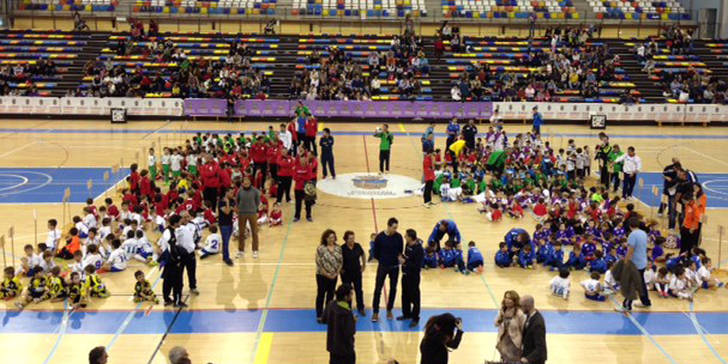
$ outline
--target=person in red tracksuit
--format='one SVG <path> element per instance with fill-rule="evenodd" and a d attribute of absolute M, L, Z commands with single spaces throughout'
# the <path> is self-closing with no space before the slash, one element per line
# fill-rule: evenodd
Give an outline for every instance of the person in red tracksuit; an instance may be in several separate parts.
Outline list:
<path fill-rule="evenodd" d="M 310 153 L 308 153 L 308 160 L 310 171 L 310 180 L 312 180 L 314 184 L 317 182 L 318 170 L 318 160 L 314 154 Z"/>
<path fill-rule="evenodd" d="M 277 177 L 278 169 L 277 160 L 280 153 L 281 146 L 280 146 L 278 141 L 272 139 L 267 143 L 266 152 L 266 160 L 268 168 L 271 178 L 277 181 Z"/>
<path fill-rule="evenodd" d="M 220 196 L 224 196 L 225 192 L 232 187 L 232 170 L 227 163 L 226 163 L 221 166 L 220 171 L 220 190 L 221 188 Z"/>
<path fill-rule="evenodd" d="M 293 221 L 296 222 L 300 220 L 301 210 L 302 205 L 305 196 L 304 189 L 306 182 L 310 181 L 311 177 L 311 169 L 309 163 L 309 158 L 305 155 L 301 155 L 295 164 L 293 170 L 293 179 L 295 183 L 294 193 L 295 197 L 295 213 Z M 313 201 L 305 200 L 306 218 L 310 223 L 312 221 L 311 211 Z"/>
<path fill-rule="evenodd" d="M 423 161 L 423 169 L 425 184 L 423 196 L 424 200 L 424 206 L 428 208 L 432 205 L 431 199 L 435 177 L 434 166 L 435 168 L 435 159 L 433 150 L 425 154 Z"/>
<path fill-rule="evenodd" d="M 314 157 L 318 155 L 317 151 L 316 140 L 316 135 L 318 131 L 318 125 L 317 121 L 315 117 L 311 116 L 306 120 L 305 127 L 305 148 L 313 153 Z"/>
<path fill-rule="evenodd" d="M 131 192 L 135 194 L 139 194 L 140 192 L 140 185 L 139 187 L 140 180 L 140 176 L 138 170 L 138 166 L 136 163 L 132 163 L 130 167 L 130 171 L 129 182 Z"/>
<path fill-rule="evenodd" d="M 212 202 L 212 206 L 217 206 L 218 197 L 220 186 L 220 168 L 216 161 L 213 160 L 209 155 L 204 158 L 205 162 L 199 169 L 199 173 L 201 180 L 203 192 L 204 200 Z"/>
<path fill-rule="evenodd" d="M 267 147 L 262 136 L 258 136 L 254 143 L 252 144 L 250 153 L 252 158 L 253 164 L 253 169 L 252 173 L 254 177 L 259 169 L 262 173 L 262 178 L 264 183 L 265 179 L 265 176 L 267 172 L 267 166 L 266 151 Z"/>
<path fill-rule="evenodd" d="M 277 160 L 279 183 L 277 195 L 277 202 L 280 204 L 285 193 L 286 198 L 286 202 L 290 202 L 290 189 L 291 187 L 294 168 L 296 162 L 295 158 L 290 155 L 288 150 L 282 150 Z"/>
<path fill-rule="evenodd" d="M 150 198 L 151 199 L 154 195 L 152 187 L 152 183 L 148 176 L 149 171 L 145 170 L 142 170 L 140 174 L 140 193 L 142 196 L 146 196 Z"/>

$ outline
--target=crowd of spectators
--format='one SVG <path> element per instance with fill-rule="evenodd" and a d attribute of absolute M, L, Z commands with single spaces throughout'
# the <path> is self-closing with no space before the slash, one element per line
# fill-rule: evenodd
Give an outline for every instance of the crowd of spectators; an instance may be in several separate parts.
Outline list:
<path fill-rule="evenodd" d="M 313 67 L 296 73 L 291 81 L 290 94 L 291 99 L 322 100 L 370 100 L 372 96 L 381 95 L 382 80 L 390 81 L 389 90 L 404 99 L 413 99 L 419 94 L 421 85 L 418 76 L 427 76 L 430 70 L 429 63 L 422 46 L 422 40 L 412 34 L 401 36 L 395 36 L 390 43 L 390 48 L 385 51 L 372 51 L 364 58 L 356 57 L 336 46 L 329 46 L 325 52 L 312 51 L 308 56 L 307 63 Z"/>
<path fill-rule="evenodd" d="M 674 99 L 682 103 L 711 103 L 724 104 L 728 96 L 728 86 L 724 80 L 712 77 L 706 68 L 690 66 L 683 68 L 669 68 L 659 73 L 659 84 L 662 89 L 662 96 L 667 99 Z M 693 39 L 690 30 L 676 26 L 671 26 L 662 31 L 663 43 L 656 39 L 650 39 L 645 42 L 636 44 L 634 51 L 638 60 L 642 66 L 642 70 L 647 73 L 650 78 L 658 74 L 658 65 L 653 56 L 665 54 L 664 49 L 669 50 L 670 55 L 690 55 L 693 51 Z"/>
<path fill-rule="evenodd" d="M 595 97 L 599 95 L 599 81 L 613 81 L 616 67 L 620 61 L 619 56 L 611 54 L 606 44 L 591 44 L 587 42 L 594 29 L 590 27 L 578 27 L 580 28 L 551 29 L 546 33 L 549 44 L 549 49 L 529 45 L 529 49 L 523 58 L 513 58 L 517 62 L 509 66 L 529 67 L 533 70 L 524 73 L 506 72 L 498 72 L 487 65 L 471 65 L 451 87 L 451 99 L 458 101 L 480 100 L 503 101 L 530 101 L 547 102 L 552 100 L 554 96 L 565 90 L 571 90 L 570 96 Z M 469 44 L 465 48 L 466 52 L 471 51 Z M 576 95 L 572 91 L 579 91 Z"/>
<path fill-rule="evenodd" d="M 92 76 L 91 84 L 72 91 L 73 96 L 89 96 L 102 97 L 113 96 L 142 97 L 150 93 L 167 93 L 173 97 L 208 97 L 241 99 L 246 98 L 266 99 L 270 89 L 269 81 L 260 70 L 256 69 L 251 61 L 254 52 L 244 44 L 234 41 L 229 44 L 229 53 L 217 59 L 201 57 L 190 57 L 185 50 L 177 46 L 169 39 L 162 41 L 151 37 L 142 42 L 119 40 L 115 47 L 116 59 L 108 55 L 104 60 L 100 59 L 88 62 L 84 68 L 85 76 Z M 143 59 L 132 69 L 125 63 L 132 55 L 141 55 Z M 162 66 L 152 68 L 144 65 L 147 61 Z"/>
<path fill-rule="evenodd" d="M 0 68 L 0 91 L 2 95 L 17 96 L 41 96 L 34 82 L 39 78 L 42 79 L 52 77 L 57 74 L 57 68 L 52 59 L 40 59 L 33 63 L 19 63 L 12 65 L 2 65 Z M 11 87 L 11 84 L 22 85 L 24 87 Z"/>

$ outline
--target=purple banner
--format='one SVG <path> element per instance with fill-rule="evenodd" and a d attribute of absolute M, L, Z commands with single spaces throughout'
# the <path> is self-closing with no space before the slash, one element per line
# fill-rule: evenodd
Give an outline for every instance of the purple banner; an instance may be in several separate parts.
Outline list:
<path fill-rule="evenodd" d="M 325 101 L 315 100 L 303 102 L 315 116 L 326 118 L 363 118 L 446 119 L 455 118 L 466 119 L 470 118 L 481 119 L 489 119 L 492 113 L 492 103 L 486 102 L 459 103 L 455 102 L 407 101 Z M 280 100 L 240 100 L 235 103 L 235 117 L 291 117 L 298 101 Z M 225 99 L 186 99 L 185 104 L 185 115 L 192 116 L 218 116 L 222 117 L 227 115 L 227 105 Z"/>
<path fill-rule="evenodd" d="M 184 113 L 188 116 L 199 116 L 203 117 L 220 116 L 227 116 L 227 100 L 223 99 L 184 99 Z"/>

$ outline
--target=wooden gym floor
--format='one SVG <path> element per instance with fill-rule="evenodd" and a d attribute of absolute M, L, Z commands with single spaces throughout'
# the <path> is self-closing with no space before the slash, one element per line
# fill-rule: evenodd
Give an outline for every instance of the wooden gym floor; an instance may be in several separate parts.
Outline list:
<path fill-rule="evenodd" d="M 451 354 L 452 363 L 476 363 L 496 359 L 494 318 L 504 291 L 510 289 L 536 296 L 536 306 L 546 314 L 549 363 L 574 363 L 591 360 L 603 363 L 725 363 L 728 356 L 728 312 L 728 290 L 698 292 L 694 305 L 675 299 L 655 299 L 651 313 L 638 312 L 629 318 L 612 312 L 612 302 L 598 303 L 585 300 L 577 283 L 587 276 L 579 271 L 572 276 L 574 295 L 567 301 L 549 296 L 547 286 L 552 273 L 543 270 L 495 269 L 491 260 L 505 232 L 516 226 L 532 231 L 535 223 L 530 218 L 490 223 L 475 211 L 475 205 L 443 204 L 424 210 L 419 196 L 379 200 L 344 198 L 320 192 L 313 222 L 290 223 L 293 204 L 284 205 L 284 226 L 261 229 L 261 258 L 244 257 L 228 269 L 217 256 L 198 262 L 199 297 L 189 297 L 190 309 L 181 312 L 131 303 L 134 270 L 143 269 L 152 283 L 159 283 L 159 271 L 134 261 L 126 272 L 101 276 L 113 295 L 106 300 L 95 300 L 86 311 L 68 313 L 61 304 L 40 303 L 18 314 L 11 302 L 0 303 L 4 307 L 0 327 L 0 362 L 11 362 L 23 357 L 26 363 L 83 363 L 92 346 L 108 346 L 111 363 L 166 363 L 164 356 L 173 345 L 185 345 L 194 363 L 326 363 L 325 328 L 316 324 L 313 312 L 315 293 L 313 253 L 323 230 L 332 227 L 341 238 L 345 230 L 353 230 L 366 249 L 370 233 L 382 229 L 391 215 L 400 219 L 400 229 L 414 228 L 425 240 L 437 219 L 455 218 L 465 240 L 475 240 L 487 258 L 484 274 L 464 276 L 449 270 L 423 271 L 422 290 L 423 316 L 451 310 L 464 318 L 466 333 L 460 348 Z M 38 240 L 45 240 L 45 220 L 62 217 L 61 195 L 39 198 L 16 188 L 25 171 L 61 168 L 109 168 L 117 163 L 126 166 L 141 155 L 143 167 L 146 163 L 142 151 L 153 145 L 178 146 L 195 131 L 233 130 L 240 131 L 264 130 L 270 123 L 156 122 L 134 122 L 124 125 L 87 121 L 28 120 L 3 122 L 0 131 L 0 204 L 0 232 L 15 226 L 14 255 L 21 256 L 23 244 L 34 243 L 33 212 L 38 212 Z M 695 172 L 714 174 L 711 183 L 709 221 L 704 227 L 703 245 L 715 263 L 728 257 L 728 247 L 720 253 L 718 227 L 728 216 L 725 182 L 720 173 L 728 173 L 728 128 L 621 126 L 607 129 L 613 143 L 635 146 L 647 172 L 658 172 L 674 155 Z M 374 326 L 366 318 L 359 321 L 356 346 L 359 363 L 383 363 L 394 357 L 401 363 L 419 363 L 418 348 L 421 332 L 385 320 Z M 337 174 L 376 171 L 378 140 L 369 135 L 375 124 L 325 123 L 334 133 Z M 392 156 L 392 174 L 421 179 L 420 136 L 426 125 L 392 124 L 389 128 L 396 133 Z M 554 147 L 565 146 L 568 138 L 575 138 L 577 145 L 596 145 L 596 132 L 584 126 L 548 126 L 544 130 Z M 49 181 L 49 185 L 86 185 L 86 180 L 75 169 L 66 171 L 63 178 Z M 376 267 L 372 265 L 364 272 L 365 300 L 369 314 Z M 527 130 L 526 125 L 514 124 L 505 127 L 511 136 Z M 443 148 L 445 125 L 438 125 L 437 146 Z M 82 204 L 71 203 L 71 215 L 80 214 Z M 6 256 L 11 265 L 11 245 L 7 235 Z M 76 188 L 72 201 L 86 199 Z M 102 202 L 103 192 L 93 191 L 98 203 Z M 640 196 L 650 195 L 647 183 Z M 638 207 L 650 213 L 645 205 Z"/>

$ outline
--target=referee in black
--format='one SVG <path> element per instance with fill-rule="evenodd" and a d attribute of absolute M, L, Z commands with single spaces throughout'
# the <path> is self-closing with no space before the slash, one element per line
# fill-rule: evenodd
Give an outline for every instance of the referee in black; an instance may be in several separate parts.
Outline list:
<path fill-rule="evenodd" d="M 176 307 L 186 307 L 186 305 L 182 300 L 183 278 L 183 264 L 182 249 L 178 246 L 175 231 L 179 226 L 181 220 L 180 216 L 175 214 L 170 217 L 168 226 L 165 230 L 160 241 L 160 245 L 162 252 L 159 258 L 160 265 L 163 267 L 162 275 L 163 281 L 163 290 L 164 306 L 173 305 Z"/>
<path fill-rule="evenodd" d="M 660 204 L 657 215 L 662 217 L 666 207 L 668 210 L 668 216 L 674 215 L 675 211 L 675 205 L 676 187 L 678 183 L 678 170 L 681 169 L 681 164 L 677 158 L 673 157 L 670 165 L 665 166 L 662 173 L 663 179 L 663 199 Z"/>
<path fill-rule="evenodd" d="M 407 229 L 405 236 L 406 245 L 404 254 L 399 257 L 399 260 L 402 265 L 402 311 L 403 315 L 397 318 L 397 320 L 411 320 L 409 327 L 413 328 L 418 326 L 420 314 L 420 303 L 421 299 L 420 290 L 420 275 L 424 257 L 424 249 L 422 244 L 422 240 L 417 238 L 417 232 L 413 229 Z"/>
<path fill-rule="evenodd" d="M 595 157 L 599 162 L 600 174 L 600 178 L 601 184 L 605 186 L 608 191 L 610 182 L 609 165 L 609 156 L 612 151 L 612 147 L 609 143 L 609 138 L 604 132 L 600 132 L 599 137 L 601 144 L 597 145 L 595 149 L 596 153 Z"/>

